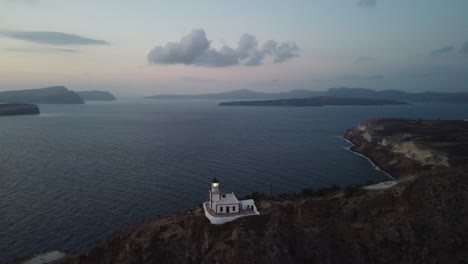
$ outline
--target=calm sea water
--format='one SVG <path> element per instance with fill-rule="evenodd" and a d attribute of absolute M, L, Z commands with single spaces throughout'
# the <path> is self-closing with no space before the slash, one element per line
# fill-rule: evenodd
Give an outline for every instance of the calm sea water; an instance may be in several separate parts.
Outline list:
<path fill-rule="evenodd" d="M 206 199 L 211 180 L 215 175 L 220 181 L 222 191 L 233 191 L 240 196 L 256 191 L 269 193 L 271 183 L 274 193 L 295 192 L 307 187 L 318 188 L 334 184 L 345 185 L 363 183 L 369 180 L 380 181 L 388 179 L 384 174 L 374 169 L 367 160 L 345 149 L 349 144 L 341 138 L 345 131 L 365 118 L 394 117 L 457 119 L 468 118 L 468 105 L 420 104 L 405 106 L 348 106 L 289 108 L 261 107 L 219 107 L 216 101 L 202 100 L 198 101 L 128 100 L 109 103 L 91 103 L 83 105 L 41 105 L 41 116 L 0 117 L 0 262 L 49 250 L 82 250 L 120 228 L 148 217 L 167 214 L 179 209 L 197 206 Z"/>

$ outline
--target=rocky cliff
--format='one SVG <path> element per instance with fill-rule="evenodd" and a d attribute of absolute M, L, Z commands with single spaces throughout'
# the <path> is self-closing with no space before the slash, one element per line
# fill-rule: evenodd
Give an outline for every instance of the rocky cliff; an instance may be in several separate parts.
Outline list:
<path fill-rule="evenodd" d="M 21 90 L 0 92 L 0 102 L 11 103 L 25 103 L 48 104 L 83 104 L 84 102 L 82 98 L 78 94 L 73 91 L 69 90 L 63 86 L 56 86 L 50 87 L 37 89 Z"/>
<path fill-rule="evenodd" d="M 116 100 L 116 99 L 112 93 L 105 91 L 81 91 L 76 93 L 84 100 L 87 101 L 112 101 Z"/>
<path fill-rule="evenodd" d="M 381 168 L 397 177 L 401 177 L 418 174 L 422 170 L 427 170 L 468 164 L 468 158 L 467 154 L 468 146 L 468 122 L 464 121 L 444 121 L 436 120 L 432 121 L 422 120 L 392 119 L 381 119 L 377 120 L 368 120 L 363 122 L 358 126 L 347 131 L 344 137 L 355 144 L 351 149 L 368 157 Z"/>
<path fill-rule="evenodd" d="M 13 115 L 24 115 L 39 114 L 40 112 L 38 106 L 33 104 L 0 104 L 0 116 Z"/>
<path fill-rule="evenodd" d="M 364 122 L 358 127 L 347 132 L 346 137 L 355 143 L 354 149 L 371 156 L 380 165 L 385 165 L 388 170 L 402 178 L 389 188 L 349 187 L 343 190 L 332 188 L 317 191 L 305 190 L 301 193 L 268 197 L 255 197 L 261 215 L 242 218 L 220 226 L 211 225 L 199 208 L 176 213 L 166 217 L 151 219 L 116 232 L 106 240 L 99 243 L 87 251 L 62 260 L 58 263 L 284 263 L 465 263 L 468 259 L 468 167 L 465 159 L 468 155 L 468 148 L 464 148 L 468 123 L 435 121 L 395 120 L 376 120 Z M 453 144 L 453 140 L 461 144 Z"/>

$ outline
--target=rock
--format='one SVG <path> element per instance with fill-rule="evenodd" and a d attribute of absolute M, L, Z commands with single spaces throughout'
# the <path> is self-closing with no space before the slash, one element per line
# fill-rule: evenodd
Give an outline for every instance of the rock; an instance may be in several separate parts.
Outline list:
<path fill-rule="evenodd" d="M 403 190 L 402 194 L 396 194 L 390 189 L 366 192 L 363 196 L 347 198 L 340 192 L 316 197 L 291 196 L 280 199 L 267 197 L 257 201 L 262 215 L 242 218 L 221 226 L 211 225 L 201 212 L 191 215 L 177 213 L 170 216 L 174 221 L 168 225 L 164 218 L 156 219 L 132 226 L 124 230 L 125 236 L 117 233 L 89 250 L 85 257 L 73 256 L 60 263 L 259 263 L 389 263 L 434 261 L 438 262 L 455 263 L 468 258 L 467 229 L 463 223 L 468 211 L 466 204 L 468 183 L 463 171 L 454 172 L 446 169 L 438 174 L 429 173 L 412 181 L 398 184 Z M 433 181 L 448 189 L 441 197 L 435 195 Z M 261 207 L 264 202 L 271 204 L 268 209 Z M 433 205 L 433 201 L 439 201 L 440 206 Z"/>
<path fill-rule="evenodd" d="M 38 106 L 33 104 L 21 104 L 16 103 L 12 104 L 0 104 L 0 116 L 11 115 L 28 115 L 39 114 L 40 112 Z"/>
<path fill-rule="evenodd" d="M 117 99 L 109 92 L 105 91 L 79 91 L 81 92 L 77 92 L 77 93 L 83 100 L 88 101 L 113 101 Z"/>
<path fill-rule="evenodd" d="M 69 90 L 63 86 L 56 86 L 54 87 L 50 87 L 38 89 L 22 90 L 0 92 L 0 102 L 11 103 L 25 103 L 48 104 L 83 104 L 84 102 L 80 96 L 74 92 Z"/>
<path fill-rule="evenodd" d="M 397 177 L 407 176 L 417 174 L 422 171 L 425 171 L 445 167 L 464 165 L 468 164 L 468 155 L 466 155 L 466 149 L 468 149 L 468 123 L 461 120 L 446 121 L 438 120 L 429 121 L 425 120 L 393 119 L 364 120 L 358 127 L 348 130 L 344 136 L 355 145 L 350 149 L 366 156 L 374 162 L 379 167 Z"/>

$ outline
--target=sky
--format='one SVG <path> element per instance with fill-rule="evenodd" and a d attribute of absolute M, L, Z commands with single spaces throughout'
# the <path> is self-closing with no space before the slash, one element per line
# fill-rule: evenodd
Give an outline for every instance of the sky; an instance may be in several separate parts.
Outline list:
<path fill-rule="evenodd" d="M 0 91 L 36 88 L 58 85 L 63 85 L 72 90 L 107 90 L 119 96 L 143 96 L 161 94 L 193 94 L 219 92 L 241 89 L 269 92 L 287 91 L 294 89 L 322 90 L 341 86 L 370 88 L 375 90 L 396 89 L 413 92 L 424 91 L 468 92 L 468 0 L 295 0 L 221 1 L 211 0 L 190 1 L 60 0 L 0 0 Z"/>

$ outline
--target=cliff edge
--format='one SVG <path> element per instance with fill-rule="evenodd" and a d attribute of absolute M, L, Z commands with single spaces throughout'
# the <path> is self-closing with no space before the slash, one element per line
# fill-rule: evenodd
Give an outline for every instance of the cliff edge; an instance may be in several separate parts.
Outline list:
<path fill-rule="evenodd" d="M 461 120 L 444 121 L 438 120 L 381 119 L 363 121 L 360 125 L 347 131 L 344 137 L 354 144 L 351 149 L 366 156 L 382 169 L 390 173 L 396 177 L 402 177 L 416 175 L 422 171 L 435 170 L 441 168 L 454 167 L 468 164 L 468 122 Z"/>

